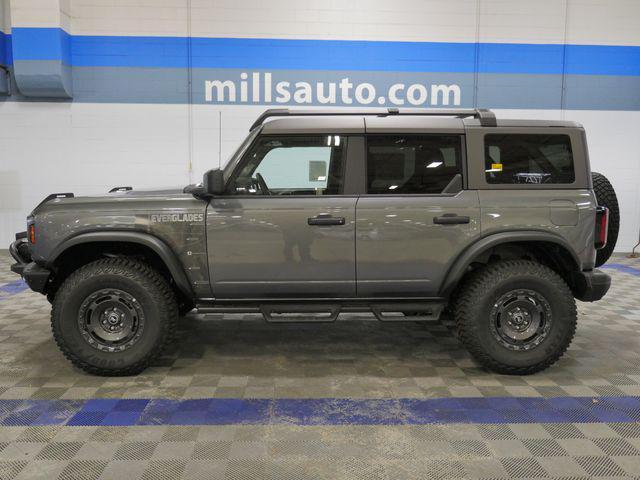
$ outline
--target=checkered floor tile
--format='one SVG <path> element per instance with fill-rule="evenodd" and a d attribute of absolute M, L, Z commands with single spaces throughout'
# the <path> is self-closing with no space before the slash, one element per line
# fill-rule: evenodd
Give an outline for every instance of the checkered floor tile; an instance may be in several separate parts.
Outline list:
<path fill-rule="evenodd" d="M 367 399 L 406 399 L 524 397 L 585 397 L 601 403 L 605 397 L 640 397 L 640 274 L 640 261 L 619 256 L 612 260 L 613 288 L 601 303 L 579 303 L 579 326 L 574 342 L 563 359 L 545 372 L 526 377 L 501 376 L 485 371 L 472 360 L 455 337 L 448 322 L 431 325 L 412 323 L 390 325 L 373 321 L 371 317 L 350 315 L 330 325 L 269 325 L 250 315 L 205 316 L 191 315 L 182 319 L 177 343 L 149 369 L 136 377 L 106 378 L 90 376 L 72 367 L 62 356 L 52 340 L 49 324 L 50 306 L 43 296 L 15 287 L 18 277 L 9 272 L 10 259 L 5 252 L 0 255 L 0 405 L 22 405 L 8 400 L 83 401 L 90 399 L 301 399 L 324 398 Z M 640 480 L 640 411 L 634 421 L 615 423 L 576 416 L 565 423 L 531 423 L 523 409 L 508 423 L 451 423 L 424 425 L 209 425 L 89 426 L 52 425 L 0 427 L 0 479 L 204 478 L 332 478 L 625 478 Z"/>

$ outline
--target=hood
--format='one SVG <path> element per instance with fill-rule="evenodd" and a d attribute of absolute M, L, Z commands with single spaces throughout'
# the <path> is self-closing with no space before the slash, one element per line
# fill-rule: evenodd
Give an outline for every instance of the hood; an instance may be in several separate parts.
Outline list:
<path fill-rule="evenodd" d="M 167 187 L 151 189 L 124 190 L 131 187 L 121 187 L 117 190 L 95 195 L 76 196 L 72 193 L 54 193 L 47 196 L 30 214 L 33 215 L 46 211 L 52 211 L 71 208 L 81 208 L 99 204 L 103 206 L 110 204 L 114 204 L 134 202 L 137 204 L 152 202 L 156 203 L 183 197 L 192 197 L 192 195 L 184 192 L 184 187 Z"/>

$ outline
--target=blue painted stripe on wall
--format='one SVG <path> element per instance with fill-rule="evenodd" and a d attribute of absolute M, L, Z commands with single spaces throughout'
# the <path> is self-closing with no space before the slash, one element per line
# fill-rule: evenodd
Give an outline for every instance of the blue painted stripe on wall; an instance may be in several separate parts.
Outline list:
<path fill-rule="evenodd" d="M 59 28 L 33 28 L 22 27 L 12 29 L 12 37 L 13 60 L 60 60 L 67 65 L 72 65 L 71 50 L 73 37 L 65 31 Z"/>
<path fill-rule="evenodd" d="M 192 42 L 192 64 L 194 68 L 230 68 L 318 70 L 345 70 L 423 72 L 475 72 L 475 44 L 465 43 L 329 41 L 323 40 L 294 40 L 194 38 Z M 604 75 L 640 75 L 640 47 L 608 47 L 567 45 L 566 67 L 563 63 L 564 45 L 478 44 L 479 60 L 477 71 L 482 73 L 579 74 Z M 74 37 L 72 46 L 74 66 L 118 66 L 187 67 L 187 38 L 172 39 L 147 37 Z"/>
<path fill-rule="evenodd" d="M 408 425 L 461 423 L 482 424 L 526 423 L 606 423 L 610 422 L 629 423 L 640 421 L 640 397 L 618 396 L 614 397 L 560 397 L 552 398 L 508 397 L 417 399 L 258 399 L 220 398 L 185 400 L 153 399 L 27 400 L 0 400 L 0 424 L 7 426 L 60 425 L 75 426 L 191 425 L 268 424 L 320 425 Z"/>
<path fill-rule="evenodd" d="M 349 78 L 354 84 L 367 82 L 373 85 L 379 95 L 386 96 L 388 88 L 396 82 L 426 84 L 458 84 L 461 89 L 461 102 L 458 106 L 464 108 L 482 107 L 493 108 L 560 109 L 621 110 L 640 111 L 640 77 L 618 76 L 584 76 L 570 75 L 565 77 L 565 87 L 563 99 L 563 77 L 559 75 L 494 74 L 452 73 L 325 71 L 268 70 L 272 75 L 272 86 L 281 81 L 294 82 L 303 81 L 314 85 L 318 82 L 339 82 L 341 78 Z M 216 101 L 207 102 L 205 98 L 205 80 L 231 80 L 238 84 L 241 72 L 263 72 L 267 70 L 230 69 L 196 69 L 192 71 L 192 96 L 189 95 L 189 78 L 187 69 L 115 67 L 73 67 L 73 94 L 75 102 L 98 103 L 143 103 L 182 104 L 191 101 L 196 104 L 261 105 L 301 106 L 292 100 L 277 104 L 275 92 L 270 103 L 264 102 L 264 94 L 255 104 L 249 95 L 247 102 Z M 335 106 L 346 106 L 337 94 Z M 314 100 L 304 106 L 317 106 L 321 104 Z M 16 95 L 8 101 L 21 100 Z M 388 103 L 382 106 L 390 107 L 399 105 Z M 422 107 L 431 107 L 429 102 Z M 474 104 L 474 91 L 477 95 Z M 406 102 L 404 107 L 412 106 Z"/>
<path fill-rule="evenodd" d="M 6 60 L 6 36 L 4 32 L 0 31 L 0 65 L 7 65 Z"/>
<path fill-rule="evenodd" d="M 390 71 L 407 72 L 476 72 L 475 58 L 478 47 L 478 73 L 512 73 L 640 76 L 640 46 L 611 46 L 540 44 L 460 43 L 364 41 L 262 39 L 231 38 L 192 38 L 192 64 L 194 68 L 236 68 L 259 69 Z M 188 66 L 188 38 L 176 37 L 71 36 L 60 30 L 71 46 L 71 59 L 65 59 L 75 66 L 150 67 L 183 68 Z M 56 29 L 38 28 L 15 28 L 13 32 L 17 46 L 13 54 L 15 60 L 42 60 L 56 58 L 59 53 L 55 40 Z"/>
<path fill-rule="evenodd" d="M 12 44 L 11 35 L 7 34 L 3 32 L 0 32 L 0 65 L 8 66 L 12 64 Z"/>

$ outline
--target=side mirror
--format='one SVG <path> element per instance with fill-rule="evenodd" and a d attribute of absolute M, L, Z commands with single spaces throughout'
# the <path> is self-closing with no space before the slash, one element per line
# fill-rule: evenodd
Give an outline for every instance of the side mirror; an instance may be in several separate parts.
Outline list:
<path fill-rule="evenodd" d="M 207 194 L 214 195 L 219 195 L 224 193 L 224 182 L 223 171 L 220 169 L 213 169 L 208 171 L 204 174 L 203 181 L 203 186 Z"/>

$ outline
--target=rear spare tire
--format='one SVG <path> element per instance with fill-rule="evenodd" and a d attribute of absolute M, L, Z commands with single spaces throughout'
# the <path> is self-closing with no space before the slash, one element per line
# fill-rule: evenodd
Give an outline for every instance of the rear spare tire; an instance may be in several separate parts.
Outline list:
<path fill-rule="evenodd" d="M 609 212 L 609 220 L 607 236 L 607 243 L 604 248 L 597 251 L 596 260 L 596 267 L 603 265 L 610 257 L 615 247 L 618 236 L 620 224 L 620 215 L 618 201 L 614 188 L 605 176 L 594 171 L 592 174 L 593 183 L 593 187 L 598 204 L 608 208 Z"/>

